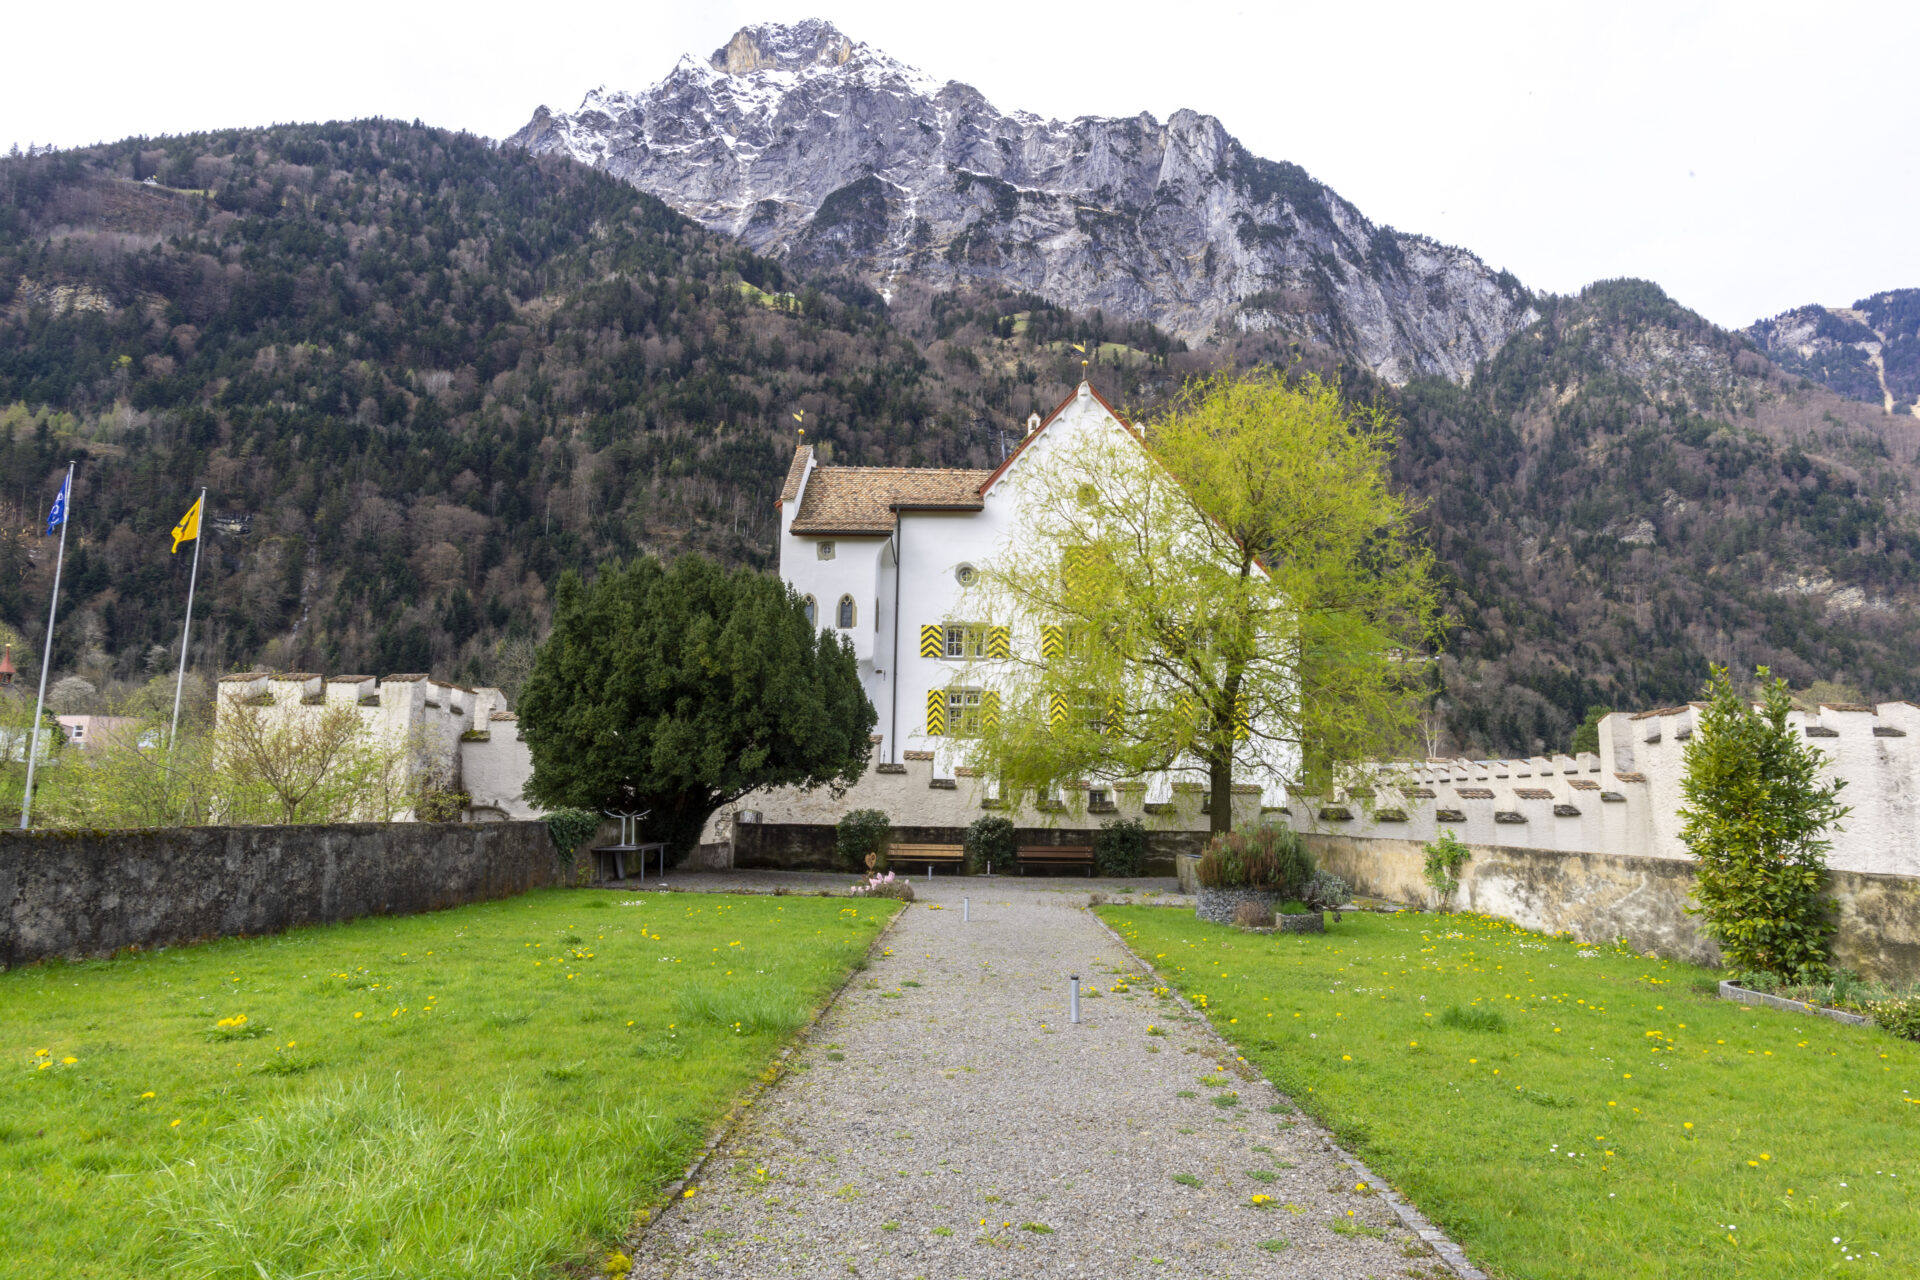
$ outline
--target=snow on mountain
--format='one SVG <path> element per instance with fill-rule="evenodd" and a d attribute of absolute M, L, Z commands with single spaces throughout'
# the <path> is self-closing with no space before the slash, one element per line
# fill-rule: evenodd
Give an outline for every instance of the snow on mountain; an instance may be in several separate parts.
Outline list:
<path fill-rule="evenodd" d="M 967 282 L 999 282 L 1079 309 L 1150 320 L 1194 342 L 1231 330 L 1272 331 L 1326 342 L 1393 382 L 1430 372 L 1460 380 L 1536 314 L 1523 287 L 1466 251 L 1378 225 L 1296 165 L 1254 157 L 1213 117 L 1183 109 L 1163 123 L 1146 113 L 1125 120 L 1083 116 L 1068 123 L 1000 110 L 963 82 L 941 83 L 819 20 L 745 27 L 705 60 L 684 56 L 661 81 L 641 93 L 595 88 L 571 114 L 541 108 L 508 142 L 607 170 L 758 251 L 806 266 L 851 267 L 886 294 L 905 276 L 939 289 Z"/>

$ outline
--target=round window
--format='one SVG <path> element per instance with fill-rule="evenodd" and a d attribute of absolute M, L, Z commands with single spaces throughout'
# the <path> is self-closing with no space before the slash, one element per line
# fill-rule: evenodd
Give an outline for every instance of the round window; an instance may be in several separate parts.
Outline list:
<path fill-rule="evenodd" d="M 955 575 L 958 582 L 963 587 L 972 585 L 977 578 L 977 571 L 974 566 L 969 563 L 962 563 L 955 569 Z"/>

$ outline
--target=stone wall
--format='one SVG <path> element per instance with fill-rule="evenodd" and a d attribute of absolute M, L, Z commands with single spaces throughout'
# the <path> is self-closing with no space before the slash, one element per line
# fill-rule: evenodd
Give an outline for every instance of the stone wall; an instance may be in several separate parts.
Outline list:
<path fill-rule="evenodd" d="M 85 832 L 0 831 L 0 968 L 61 956 L 104 955 L 128 946 L 148 948 L 224 936 L 260 934 L 378 914 L 411 914 L 504 897 L 569 879 L 543 822 L 499 822 L 480 824 L 379 823 L 285 827 L 217 827 Z"/>
<path fill-rule="evenodd" d="M 1106 788 L 1107 806 L 1091 803 L 1093 789 L 1084 784 L 1064 793 L 1060 808 L 1040 811 L 1029 794 L 1018 807 L 1003 807 L 991 793 L 987 780 L 936 758 L 933 752 L 908 751 L 900 764 L 884 764 L 877 745 L 867 770 L 855 786 L 837 796 L 829 789 L 772 788 L 752 793 L 713 815 L 701 839 L 708 841 L 726 840 L 732 816 L 741 812 L 757 813 L 764 824 L 831 826 L 852 809 L 878 809 L 902 827 L 961 829 L 985 813 L 999 813 L 1023 828 L 1072 832 L 1080 843 L 1110 818 L 1139 819 L 1153 832 L 1206 834 L 1210 821 L 1204 810 L 1205 798 L 1198 786 L 1167 787 L 1163 795 L 1143 786 Z M 1233 807 L 1236 824 L 1254 820 L 1262 813 L 1260 787 L 1248 785 L 1234 788 Z"/>
<path fill-rule="evenodd" d="M 1716 967 L 1721 959 L 1717 946 L 1702 934 L 1698 918 L 1687 914 L 1695 877 L 1690 863 L 1676 859 L 1471 844 L 1454 907 L 1494 915 L 1543 932 L 1568 932 L 1581 940 L 1608 943 L 1623 937 L 1637 950 Z M 1835 869 L 1830 875 L 1830 891 L 1837 908 L 1836 961 L 1871 978 L 1892 981 L 1920 980 L 1920 879 Z M 1351 881 L 1359 894 L 1426 906 L 1434 897 L 1424 878 L 1424 852 L 1415 840 L 1310 834 L 1303 837 L 1324 867 Z"/>
<path fill-rule="evenodd" d="M 836 829 L 829 825 L 810 823 L 735 822 L 732 827 L 732 867 L 743 869 L 841 871 L 835 852 Z M 1149 832 L 1146 875 L 1172 876 L 1172 860 L 1176 850 L 1198 851 L 1207 838 L 1205 832 Z M 891 838 L 894 843 L 961 844 L 966 833 L 963 827 L 921 826 L 895 826 Z M 1019 846 L 1088 843 L 1089 831 L 1057 828 L 1015 828 Z M 924 874 L 925 865 L 895 864 L 896 872 Z M 1080 875 L 1076 870 L 1064 874 Z"/>

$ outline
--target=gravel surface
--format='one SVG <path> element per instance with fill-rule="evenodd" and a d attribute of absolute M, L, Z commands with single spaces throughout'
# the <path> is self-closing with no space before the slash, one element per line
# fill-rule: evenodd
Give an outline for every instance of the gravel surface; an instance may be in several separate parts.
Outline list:
<path fill-rule="evenodd" d="M 859 1276 L 986 1280 L 1034 1277 L 1447 1276 L 1445 1267 L 1355 1176 L 1323 1132 L 1247 1071 L 1196 1020 L 1137 980 L 1125 991 L 1132 960 L 1086 910 L 1088 883 L 1052 879 L 996 881 L 943 876 L 926 885 L 888 936 L 888 952 L 856 979 L 795 1056 L 792 1070 L 759 1100 L 708 1163 L 690 1197 L 676 1202 L 636 1248 L 635 1277 Z M 678 877 L 681 888 L 805 886 L 789 872 L 756 886 L 753 874 Z M 1083 978 L 1082 1023 L 1068 1024 L 1068 975 Z M 971 898 L 972 921 L 962 923 L 961 897 Z"/>

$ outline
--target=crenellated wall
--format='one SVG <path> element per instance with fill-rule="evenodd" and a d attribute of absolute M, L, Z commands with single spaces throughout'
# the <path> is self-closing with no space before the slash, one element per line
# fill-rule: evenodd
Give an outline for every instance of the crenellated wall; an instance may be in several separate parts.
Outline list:
<path fill-rule="evenodd" d="M 269 708 L 276 717 L 319 716 L 332 707 L 355 708 L 368 730 L 387 743 L 409 745 L 405 779 L 396 783 L 409 796 L 426 783 L 469 792 L 469 819 L 487 821 L 536 817 L 543 812 L 525 800 L 522 790 L 531 771 L 531 759 L 503 692 L 493 688 L 467 688 L 421 674 L 323 676 L 319 674 L 254 672 L 221 677 L 215 714 L 221 715 L 235 702 Z"/>
<path fill-rule="evenodd" d="M 1614 713 L 1601 721 L 1599 753 L 1514 760 L 1434 759 L 1381 766 L 1373 796 L 1343 793 L 1325 797 L 1289 794 L 1288 816 L 1299 831 L 1374 840 L 1431 841 L 1444 829 L 1472 846 L 1684 860 L 1690 857 L 1680 837 L 1684 751 L 1696 729 L 1701 707 L 1695 704 L 1634 714 Z M 1833 832 L 1828 865 L 1837 870 L 1876 875 L 1920 876 L 1920 706 L 1900 701 L 1872 707 L 1823 705 L 1813 712 L 1792 712 L 1791 726 L 1828 756 L 1828 774 L 1847 783 L 1841 799 L 1854 810 Z"/>

